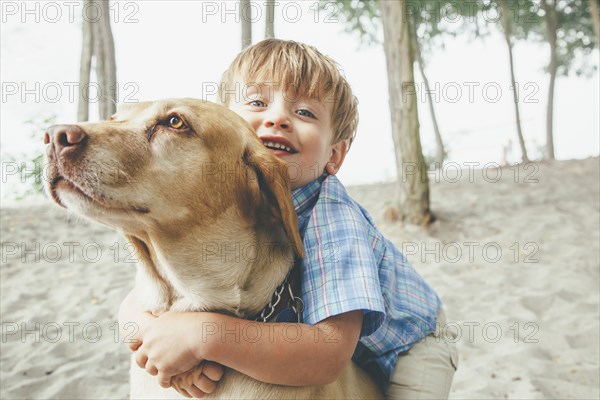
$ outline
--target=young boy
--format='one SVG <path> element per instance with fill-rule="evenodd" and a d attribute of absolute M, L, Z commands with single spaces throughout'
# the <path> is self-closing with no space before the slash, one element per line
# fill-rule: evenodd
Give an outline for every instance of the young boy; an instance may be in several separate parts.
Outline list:
<path fill-rule="evenodd" d="M 442 336 L 445 319 L 439 298 L 409 264 L 399 250 L 378 231 L 368 213 L 350 197 L 335 175 L 341 166 L 355 134 L 358 118 L 356 100 L 335 62 L 312 47 L 295 42 L 269 39 L 247 48 L 233 62 L 223 76 L 221 101 L 249 122 L 265 145 L 288 163 L 293 190 L 292 194 L 306 253 L 302 265 L 303 323 L 298 323 L 293 342 L 283 330 L 286 324 L 260 323 L 259 340 L 227 340 L 227 332 L 244 331 L 245 325 L 258 323 L 214 313 L 166 313 L 157 318 L 142 312 L 130 293 L 120 310 L 120 323 L 136 321 L 141 328 L 136 337 L 140 342 L 131 346 L 136 352 L 136 362 L 159 379 L 164 387 L 173 386 L 183 394 L 199 397 L 214 390 L 223 373 L 222 364 L 261 381 L 284 385 L 310 385 L 331 383 L 352 359 L 379 384 L 387 399 L 447 398 L 457 363 L 457 353 L 452 341 Z M 201 335 L 205 322 L 221 328 L 225 335 Z M 212 360 L 202 372 L 186 373 L 202 360 Z"/>

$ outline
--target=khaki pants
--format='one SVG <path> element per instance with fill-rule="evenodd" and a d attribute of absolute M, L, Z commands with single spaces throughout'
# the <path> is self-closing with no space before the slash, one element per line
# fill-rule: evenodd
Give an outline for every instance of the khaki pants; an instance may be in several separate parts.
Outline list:
<path fill-rule="evenodd" d="M 385 395 L 385 399 L 420 399 L 447 399 L 449 394 L 454 374 L 458 365 L 458 353 L 454 343 L 456 338 L 455 333 L 445 329 L 446 319 L 443 309 L 438 316 L 435 332 L 412 346 L 410 350 L 399 355 L 391 378 L 390 385 Z"/>

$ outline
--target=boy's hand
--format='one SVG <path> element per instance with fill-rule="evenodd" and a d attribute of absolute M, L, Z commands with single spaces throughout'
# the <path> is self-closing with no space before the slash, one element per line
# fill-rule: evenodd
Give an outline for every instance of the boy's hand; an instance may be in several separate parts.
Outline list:
<path fill-rule="evenodd" d="M 191 370 L 175 376 L 172 378 L 171 383 L 172 387 L 185 397 L 201 398 L 206 394 L 212 393 L 216 388 L 218 381 L 220 381 L 223 376 L 223 367 L 217 363 L 205 361 Z"/>
<path fill-rule="evenodd" d="M 144 330 L 140 331 L 142 344 L 137 348 L 135 358 L 138 366 L 145 369 L 150 374 L 157 377 L 161 386 L 167 388 L 171 386 L 171 378 L 189 370 L 204 360 L 196 355 L 196 351 L 201 343 L 198 335 L 200 331 L 197 321 L 199 313 L 181 313 L 169 311 L 154 319 Z"/>
<path fill-rule="evenodd" d="M 212 362 L 204 362 L 196 367 L 173 377 L 171 381 L 172 386 L 180 393 L 187 397 L 194 397 L 199 398 L 208 393 L 212 393 L 216 387 L 217 382 L 223 377 L 223 367 L 219 364 Z M 129 323 L 133 323 L 137 328 L 135 334 L 131 335 L 131 330 L 122 330 L 121 334 L 125 337 L 131 338 L 127 344 L 132 351 L 136 351 L 142 345 L 147 332 L 156 320 L 157 317 L 148 312 L 145 312 L 141 305 L 136 301 L 134 291 L 131 291 L 121 304 L 119 312 L 119 325 L 121 329 Z M 170 336 L 177 336 L 177 329 L 169 331 Z M 195 336 L 192 332 L 188 332 L 188 336 Z M 136 363 L 139 357 L 136 353 Z M 169 322 L 166 320 L 161 320 L 161 322 Z"/>

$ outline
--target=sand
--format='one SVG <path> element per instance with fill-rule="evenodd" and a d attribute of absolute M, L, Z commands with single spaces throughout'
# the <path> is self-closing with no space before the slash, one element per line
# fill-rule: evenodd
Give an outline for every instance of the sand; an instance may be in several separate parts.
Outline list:
<path fill-rule="evenodd" d="M 460 180 L 455 178 L 457 170 L 451 166 L 431 180 L 432 207 L 439 220 L 427 230 L 384 220 L 385 210 L 392 204 L 394 184 L 349 187 L 350 193 L 370 211 L 384 234 L 404 250 L 410 261 L 438 292 L 445 305 L 449 323 L 447 328 L 457 331 L 460 360 L 450 397 L 454 399 L 509 398 L 518 399 L 600 398 L 599 374 L 600 166 L 598 157 L 584 160 L 537 163 L 527 167 L 464 171 Z M 128 396 L 129 352 L 116 328 L 118 305 L 133 285 L 135 262 L 118 233 L 68 214 L 47 201 L 23 203 L 1 209 L 2 261 L 0 272 L 2 338 L 0 362 L 0 399 L 122 399 Z"/>

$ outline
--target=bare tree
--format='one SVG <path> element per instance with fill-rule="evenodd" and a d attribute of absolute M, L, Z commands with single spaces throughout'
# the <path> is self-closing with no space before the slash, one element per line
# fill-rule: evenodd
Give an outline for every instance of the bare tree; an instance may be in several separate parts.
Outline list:
<path fill-rule="evenodd" d="M 594 16 L 598 19 L 598 13 L 592 9 L 598 5 L 599 0 L 588 1 L 584 0 L 522 0 L 515 2 L 497 0 L 502 12 L 503 22 L 508 21 L 507 4 L 511 12 L 510 24 L 504 33 L 509 33 L 513 40 L 534 40 L 549 45 L 550 57 L 547 68 L 549 76 L 549 85 L 546 114 L 546 141 L 544 158 L 555 159 L 555 148 L 553 138 L 554 101 L 556 89 L 555 84 L 557 77 L 562 75 L 567 76 L 572 72 L 579 76 L 591 76 L 597 69 L 594 63 L 590 64 L 585 56 L 591 54 L 595 49 L 597 41 L 597 35 L 594 31 Z"/>
<path fill-rule="evenodd" d="M 545 13 L 546 29 L 546 37 L 550 47 L 550 60 L 548 70 L 550 77 L 546 117 L 546 158 L 551 160 L 555 159 L 553 136 L 553 110 L 555 87 L 555 82 L 558 68 L 558 64 L 556 50 L 558 19 L 558 15 L 556 7 L 556 2 L 553 0 L 542 0 L 541 5 Z"/>
<path fill-rule="evenodd" d="M 88 10 L 97 10 L 97 14 L 92 17 L 84 16 L 82 31 L 83 37 L 80 71 L 80 87 L 78 111 L 78 121 L 86 121 L 89 117 L 89 92 L 92 58 L 95 58 L 95 68 L 99 94 L 99 119 L 106 119 L 116 111 L 116 96 L 117 92 L 116 81 L 116 66 L 114 42 L 110 25 L 109 1 L 85 0 L 89 6 Z"/>
<path fill-rule="evenodd" d="M 114 42 L 110 25 L 110 18 L 109 1 L 93 1 L 100 6 L 102 11 L 98 22 L 94 24 L 94 32 L 96 55 L 96 69 L 98 77 L 99 86 L 101 90 L 100 105 L 100 119 L 106 119 L 116 111 L 116 70 Z"/>
<path fill-rule="evenodd" d="M 274 28 L 275 6 L 274 0 L 268 0 L 265 2 L 266 10 L 265 35 L 265 39 L 271 38 L 275 38 Z"/>
<path fill-rule="evenodd" d="M 438 124 L 433 100 L 428 79 L 425 70 L 425 66 L 421 51 L 421 47 L 417 35 L 415 22 L 410 24 L 411 30 L 411 37 L 414 54 L 422 77 L 424 82 L 426 92 L 428 97 L 429 109 L 433 125 L 436 144 L 435 162 L 436 162 L 439 168 L 442 168 L 446 153 L 445 148 Z"/>
<path fill-rule="evenodd" d="M 89 93 L 87 92 L 89 88 L 93 50 L 93 33 L 92 24 L 84 18 L 82 25 L 82 50 L 80 62 L 79 94 L 77 120 L 80 121 L 87 121 L 89 118 Z M 90 3 L 92 0 L 85 0 L 85 3 Z"/>
<path fill-rule="evenodd" d="M 407 0 L 383 1 L 379 2 L 384 34 L 384 47 L 386 58 L 388 77 L 388 87 L 392 125 L 392 134 L 394 141 L 398 182 L 399 215 L 401 220 L 413 224 L 426 224 L 434 221 L 434 217 L 430 209 L 427 169 L 423 156 L 419 133 L 419 126 L 416 91 L 414 85 L 414 57 L 411 44 L 410 18 L 407 12 Z"/>
<path fill-rule="evenodd" d="M 501 13 L 501 19 L 504 33 L 504 37 L 507 45 L 509 56 L 511 80 L 512 87 L 514 88 L 513 93 L 515 108 L 517 133 L 522 155 L 522 162 L 529 162 L 528 156 L 522 131 L 518 100 L 518 94 L 514 69 L 513 50 L 511 26 L 510 12 L 507 0 L 497 0 Z"/>
<path fill-rule="evenodd" d="M 600 48 L 600 18 L 598 0 L 589 0 L 590 10 L 591 16 L 592 14 L 593 27 L 596 37 L 596 46 Z"/>
<path fill-rule="evenodd" d="M 240 0 L 239 4 L 241 9 L 239 10 L 241 23 L 242 33 L 242 50 L 249 46 L 252 42 L 252 11 L 250 3 L 250 0 Z"/>
<path fill-rule="evenodd" d="M 435 48 L 444 47 L 435 39 L 445 35 L 455 36 L 459 33 L 469 33 L 479 38 L 483 32 L 479 29 L 479 25 L 468 22 L 474 20 L 478 9 L 473 7 L 473 1 L 467 0 L 421 0 L 417 2 L 408 2 L 408 8 L 411 21 L 411 36 L 415 61 L 417 61 L 424 83 L 429 103 L 429 111 L 433 125 L 436 144 L 435 157 L 436 165 L 441 167 L 447 154 L 436 114 L 428 77 L 426 70 L 427 63 L 426 56 Z M 381 12 L 378 0 L 335 0 L 336 10 L 343 21 L 346 31 L 358 33 L 362 44 L 372 45 L 381 44 Z M 454 11 L 459 11 L 463 17 L 460 24 L 446 24 L 444 20 L 437 17 L 433 10 L 442 10 L 449 6 Z M 327 10 L 331 5 L 331 0 L 320 0 L 320 9 Z"/>

